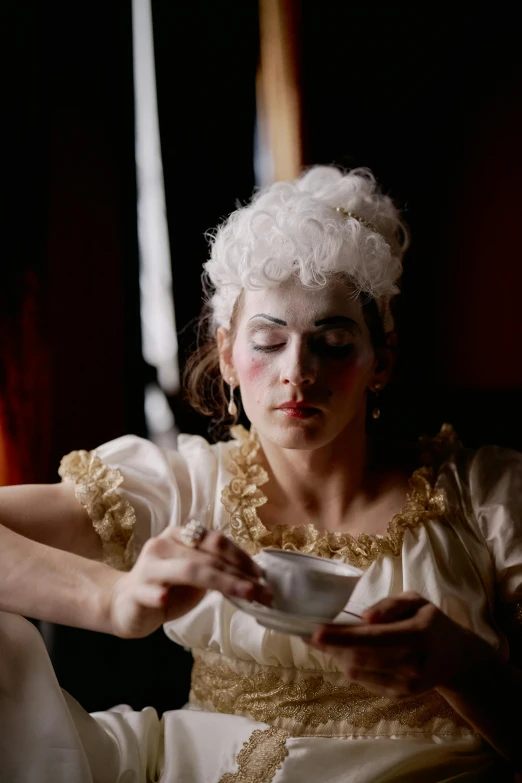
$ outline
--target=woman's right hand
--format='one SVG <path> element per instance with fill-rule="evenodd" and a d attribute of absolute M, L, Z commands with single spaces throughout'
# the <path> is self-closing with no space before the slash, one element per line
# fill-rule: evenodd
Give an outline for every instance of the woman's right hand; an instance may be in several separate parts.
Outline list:
<path fill-rule="evenodd" d="M 198 547 L 188 547 L 182 543 L 179 528 L 169 527 L 158 536 L 147 541 L 131 571 L 120 576 L 113 585 L 110 602 L 110 627 L 115 635 L 125 638 L 139 638 L 150 634 L 164 623 L 186 614 L 202 599 L 207 590 L 217 590 L 223 594 L 270 605 L 272 595 L 268 588 L 259 581 L 262 574 L 261 570 L 251 558 L 229 539 L 215 531 L 207 531 Z"/>

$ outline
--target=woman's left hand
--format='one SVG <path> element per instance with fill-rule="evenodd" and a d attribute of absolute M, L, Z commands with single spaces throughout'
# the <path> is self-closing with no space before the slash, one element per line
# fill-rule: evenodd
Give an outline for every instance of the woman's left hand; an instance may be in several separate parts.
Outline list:
<path fill-rule="evenodd" d="M 346 677 L 373 692 L 386 697 L 395 698 L 417 695 L 430 689 L 438 687 L 454 690 L 463 674 L 468 671 L 484 642 L 415 592 L 409 591 L 381 601 L 362 614 L 366 624 L 349 626 L 329 625 L 317 630 L 308 642 L 310 646 L 329 653 L 336 659 Z"/>

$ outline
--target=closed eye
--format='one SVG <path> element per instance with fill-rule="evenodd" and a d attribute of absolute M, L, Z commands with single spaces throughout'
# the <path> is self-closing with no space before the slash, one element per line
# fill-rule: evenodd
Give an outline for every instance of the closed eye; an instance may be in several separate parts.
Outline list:
<path fill-rule="evenodd" d="M 284 343 L 279 343 L 281 344 L 270 345 L 266 345 L 252 344 L 253 351 L 254 350 L 264 352 L 272 352 L 276 350 L 284 345 Z"/>
<path fill-rule="evenodd" d="M 353 343 L 349 343 L 344 345 L 339 346 L 331 345 L 327 343 L 323 343 L 316 346 L 316 353 L 327 358 L 340 359 L 346 358 L 352 354 L 355 347 Z"/>

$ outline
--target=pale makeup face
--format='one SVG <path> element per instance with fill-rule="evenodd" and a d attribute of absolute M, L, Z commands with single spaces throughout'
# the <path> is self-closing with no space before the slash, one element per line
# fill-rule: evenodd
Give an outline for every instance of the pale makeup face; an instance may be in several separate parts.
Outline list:
<path fill-rule="evenodd" d="M 258 291 L 245 291 L 233 346 L 226 342 L 226 332 L 222 332 L 220 342 L 222 368 L 227 382 L 231 374 L 240 386 L 242 403 L 249 419 L 263 437 L 283 448 L 296 449 L 312 449 L 327 445 L 342 434 L 344 430 L 356 421 L 364 423 L 368 388 L 382 377 L 377 373 L 377 362 L 360 302 L 341 281 L 333 281 L 323 289 L 308 289 L 294 279 L 278 286 Z"/>

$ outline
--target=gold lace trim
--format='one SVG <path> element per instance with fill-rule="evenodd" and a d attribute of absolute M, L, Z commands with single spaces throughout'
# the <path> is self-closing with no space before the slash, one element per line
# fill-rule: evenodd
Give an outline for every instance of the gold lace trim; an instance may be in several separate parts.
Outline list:
<path fill-rule="evenodd" d="M 276 666 L 260 665 L 255 662 L 228 658 L 216 652 L 195 649 L 190 701 L 195 706 L 203 710 L 239 715 L 283 729 L 291 736 L 377 736 L 464 735 L 473 734 L 472 729 L 441 695 L 432 690 L 420 696 L 404 699 L 390 699 L 376 695 L 357 684 L 349 682 L 341 672 L 323 672 Z"/>
<path fill-rule="evenodd" d="M 271 726 L 269 729 L 254 731 L 237 756 L 238 771 L 234 773 L 227 773 L 221 777 L 219 783 L 271 783 L 276 772 L 282 765 L 285 758 L 288 754 L 286 746 L 286 741 L 289 735 L 284 731 Z"/>
<path fill-rule="evenodd" d="M 360 568 L 365 568 L 382 555 L 400 555 L 405 531 L 425 522 L 442 517 L 446 510 L 443 490 L 434 487 L 434 470 L 432 466 L 424 466 L 415 471 L 409 481 L 409 491 L 402 511 L 394 516 L 389 523 L 386 535 L 364 534 L 354 537 L 348 533 L 319 531 L 313 524 L 299 526 L 275 525 L 269 529 L 263 524 L 256 509 L 268 501 L 260 487 L 268 482 L 268 473 L 255 461 L 261 445 L 254 430 L 248 431 L 242 425 L 231 428 L 232 435 L 240 444 L 229 451 L 230 462 L 227 467 L 234 477 L 222 491 L 221 501 L 230 515 L 230 528 L 233 539 L 251 556 L 257 554 L 262 548 L 269 547 L 298 551 L 328 558 L 342 559 Z M 446 440 L 453 431 L 448 424 L 437 438 Z"/>
<path fill-rule="evenodd" d="M 117 488 L 124 480 L 120 471 L 104 465 L 94 451 L 74 451 L 63 457 L 58 472 L 63 481 L 74 481 L 76 498 L 89 514 L 96 532 L 101 538 L 103 550 L 103 558 L 106 563 L 120 570 L 127 570 L 132 567 L 134 556 L 134 542 L 135 512 L 130 503 L 117 492 Z"/>

